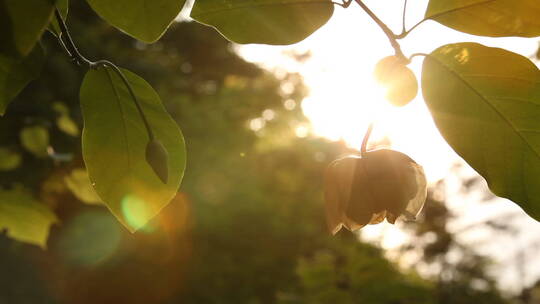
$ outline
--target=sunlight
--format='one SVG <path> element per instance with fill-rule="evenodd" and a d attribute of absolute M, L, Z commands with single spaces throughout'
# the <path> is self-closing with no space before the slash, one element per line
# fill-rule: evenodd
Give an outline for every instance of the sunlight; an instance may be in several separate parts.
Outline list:
<path fill-rule="evenodd" d="M 423 100 L 421 89 L 415 99 L 405 107 L 399 108 L 392 107 L 384 98 L 384 90 L 374 81 L 373 72 L 376 62 L 394 53 L 384 33 L 359 9 L 352 6 L 345 10 L 337 8 L 331 21 L 306 40 L 292 46 L 279 47 L 260 45 L 249 45 L 238 47 L 238 52 L 247 60 L 258 64 L 280 75 L 285 71 L 300 73 L 309 89 L 309 95 L 300 105 L 311 123 L 311 133 L 334 141 L 343 140 L 352 148 L 359 149 L 366 129 L 372 121 L 375 125 L 371 139 L 372 143 L 387 137 L 391 143 L 391 148 L 407 154 L 424 168 L 429 184 L 433 184 L 450 174 L 450 169 L 457 163 L 464 163 L 461 159 L 448 145 L 439 133 Z M 538 45 L 536 39 L 502 38 L 495 40 L 459 33 L 428 20 L 401 42 L 403 50 L 407 56 L 417 52 L 428 53 L 442 45 L 455 42 L 474 41 L 490 46 L 499 46 L 527 56 L 533 55 Z M 394 248 L 407 241 L 406 235 L 396 226 L 384 222 L 364 229 L 361 234 L 368 239 L 377 239 L 383 248 Z M 382 1 L 366 0 L 366 4 L 397 33 L 401 30 L 402 1 Z M 428 0 L 409 2 L 408 17 L 408 27 L 422 19 Z M 416 57 L 409 66 L 420 82 L 422 57 Z M 289 54 L 306 54 L 312 55 L 301 63 L 293 60 Z M 294 108 L 297 104 L 292 100 L 287 106 Z M 300 134 L 305 137 L 305 129 Z"/>
<path fill-rule="evenodd" d="M 309 95 L 301 104 L 302 109 L 311 122 L 311 132 L 315 135 L 324 137 L 334 141 L 343 140 L 351 147 L 359 149 L 365 131 L 370 122 L 375 123 L 372 141 L 388 138 L 392 144 L 391 148 L 405 153 L 423 166 L 428 180 L 431 184 L 446 176 L 453 164 L 461 161 L 440 135 L 422 99 L 421 88 L 413 102 L 402 108 L 392 107 L 384 98 L 384 91 L 373 79 L 373 70 L 378 60 L 393 54 L 393 50 L 381 30 L 358 8 L 352 7 L 345 10 L 338 8 L 330 22 L 310 37 L 296 45 L 280 47 L 261 45 L 248 45 L 239 47 L 238 51 L 246 59 L 282 75 L 283 70 L 300 73 L 309 89 Z M 444 44 L 463 41 L 475 41 L 494 46 L 501 46 L 527 56 L 534 53 L 538 43 L 534 39 L 502 38 L 495 41 L 485 38 L 463 34 L 444 27 L 434 22 L 425 22 L 401 42 L 404 52 L 408 55 L 418 52 L 428 53 Z M 385 2 L 372 0 L 365 2 L 397 33 L 401 28 L 401 1 Z M 409 4 L 408 17 L 409 27 L 421 18 L 428 1 L 417 1 Z M 420 82 L 422 58 L 416 57 L 409 67 L 413 70 Z M 308 52 L 312 56 L 303 62 L 294 61 L 288 54 L 303 54 Z M 354 29 L 364 29 L 360 33 Z"/>
<path fill-rule="evenodd" d="M 150 211 L 144 201 L 138 197 L 134 195 L 128 195 L 123 199 L 121 204 L 122 208 L 122 212 L 127 221 L 127 225 L 128 224 L 135 229 L 139 229 L 145 232 L 152 232 L 155 228 L 150 225 L 145 225 L 148 220 Z"/>
<path fill-rule="evenodd" d="M 80 214 L 67 223 L 67 230 L 61 234 L 57 246 L 65 259 L 71 264 L 82 266 L 88 266 L 95 265 L 106 260 L 110 257 L 114 255 L 120 244 L 122 239 L 121 230 L 114 217 L 104 210 L 97 211 L 88 211 Z"/>

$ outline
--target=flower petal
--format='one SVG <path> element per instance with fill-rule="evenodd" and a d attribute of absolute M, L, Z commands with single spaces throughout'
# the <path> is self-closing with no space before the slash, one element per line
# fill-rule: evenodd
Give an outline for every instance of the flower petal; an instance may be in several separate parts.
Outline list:
<path fill-rule="evenodd" d="M 354 173 L 355 164 L 357 157 L 349 157 L 336 160 L 331 163 L 326 170 L 325 175 L 325 180 L 324 184 L 326 217 L 329 230 L 334 234 L 338 232 L 344 223 L 344 210 L 349 201 L 350 191 Z"/>
<path fill-rule="evenodd" d="M 376 214 L 373 214 L 371 219 L 369 223 L 370 224 L 378 224 L 382 222 L 385 218 L 387 215 L 387 211 L 385 210 L 381 212 Z"/>
<path fill-rule="evenodd" d="M 394 214 L 401 214 L 410 199 L 414 197 L 416 193 L 416 185 L 415 172 L 411 165 L 414 161 L 404 154 L 396 151 L 385 149 L 382 149 L 368 152 L 366 156 L 366 166 L 368 173 L 370 186 L 370 190 L 373 194 L 380 208 L 373 213 L 386 210 Z"/>
<path fill-rule="evenodd" d="M 384 206 L 379 202 L 376 189 L 372 189 L 371 177 L 368 170 L 368 158 L 356 159 L 353 182 L 352 183 L 352 188 L 349 190 L 350 194 L 350 199 L 346 209 L 344 210 L 347 217 L 358 225 L 364 226 L 370 222 L 374 214 L 384 211 Z"/>
<path fill-rule="evenodd" d="M 423 168 L 419 165 L 415 163 L 411 163 L 412 166 L 415 172 L 415 176 L 417 187 L 417 192 L 413 198 L 409 201 L 403 213 L 403 217 L 407 220 L 416 220 L 417 215 L 419 214 L 423 207 L 426 200 L 427 194 L 427 182 Z"/>

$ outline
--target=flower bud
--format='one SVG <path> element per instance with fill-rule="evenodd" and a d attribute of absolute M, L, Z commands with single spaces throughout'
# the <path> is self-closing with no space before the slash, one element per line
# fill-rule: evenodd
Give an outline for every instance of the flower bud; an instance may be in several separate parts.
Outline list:
<path fill-rule="evenodd" d="M 146 160 L 155 173 L 165 185 L 168 181 L 168 154 L 165 148 L 160 141 L 156 139 L 152 139 L 147 145 L 146 150 Z"/>
<path fill-rule="evenodd" d="M 413 72 L 408 68 L 403 60 L 395 56 L 389 56 L 380 60 L 376 65 L 374 72 L 374 76 L 377 81 L 387 89 L 386 94 L 386 98 L 392 105 L 400 107 L 406 105 L 416 97 L 418 90 L 418 82 Z"/>
<path fill-rule="evenodd" d="M 328 167 L 325 176 L 325 198 L 327 219 L 330 231 L 335 235 L 343 226 L 352 231 L 359 229 L 368 224 L 378 224 L 385 219 L 392 224 L 399 218 L 403 218 L 407 220 L 415 220 L 425 201 L 427 193 L 427 184 L 423 168 L 405 154 L 392 150 L 383 149 L 367 152 L 364 157 L 354 156 L 349 156 L 335 160 Z"/>

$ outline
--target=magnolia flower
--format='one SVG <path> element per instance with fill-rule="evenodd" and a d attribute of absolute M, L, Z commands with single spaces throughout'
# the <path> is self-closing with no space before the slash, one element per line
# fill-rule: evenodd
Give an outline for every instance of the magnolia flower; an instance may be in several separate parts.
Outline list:
<path fill-rule="evenodd" d="M 378 224 L 385 219 L 392 224 L 399 218 L 407 220 L 414 220 L 422 208 L 426 199 L 427 191 L 427 184 L 423 168 L 405 154 L 392 150 L 382 149 L 366 152 L 363 157 L 349 156 L 335 160 L 328 167 L 325 176 L 325 195 L 327 220 L 331 233 L 336 234 L 343 226 L 352 231 L 359 229 L 368 224 Z"/>

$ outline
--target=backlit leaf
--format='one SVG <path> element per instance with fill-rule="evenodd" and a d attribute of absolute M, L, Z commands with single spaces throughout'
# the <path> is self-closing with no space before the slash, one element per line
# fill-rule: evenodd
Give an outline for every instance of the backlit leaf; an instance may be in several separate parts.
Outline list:
<path fill-rule="evenodd" d="M 79 128 L 75 122 L 71 119 L 71 117 L 67 115 L 64 115 L 59 117 L 56 121 L 57 127 L 62 131 L 67 134 L 75 137 L 79 135 Z"/>
<path fill-rule="evenodd" d="M 459 31 L 475 35 L 495 37 L 513 36 L 530 37 L 540 36 L 540 1 L 536 0 L 430 0 L 425 17 L 436 21 L 444 25 Z"/>
<path fill-rule="evenodd" d="M 424 98 L 442 135 L 455 151 L 486 179 L 491 190 L 496 195 L 510 199 L 519 205 L 531 216 L 540 220 L 540 71 L 530 60 L 520 55 L 498 48 L 492 48 L 473 43 L 460 43 L 443 46 L 427 56 L 423 64 L 422 85 Z"/>
<path fill-rule="evenodd" d="M 22 146 L 27 150 L 33 154 L 38 157 L 43 157 L 47 156 L 47 149 L 49 145 L 49 133 L 47 129 L 41 126 L 35 126 L 31 127 L 27 127 L 21 130 L 20 134 L 20 138 Z"/>
<path fill-rule="evenodd" d="M 58 129 L 69 135 L 76 137 L 80 135 L 79 127 L 71 117 L 69 110 L 66 105 L 61 102 L 56 102 L 51 106 L 58 115 L 56 122 Z"/>
<path fill-rule="evenodd" d="M 86 0 L 98 14 L 109 23 L 130 35 L 142 41 L 150 43 L 158 40 L 172 22 L 180 12 L 186 0 Z"/>
<path fill-rule="evenodd" d="M 80 95 L 84 121 L 83 138 L 83 155 L 90 178 L 97 193 L 112 212 L 131 232 L 142 227 L 164 207 L 175 196 L 181 181 L 185 166 L 185 145 L 180 129 L 165 110 L 158 95 L 146 81 L 127 70 L 123 70 L 132 86 L 148 119 L 155 136 L 163 145 L 168 153 L 168 182 L 164 184 L 145 160 L 145 151 L 149 139 L 142 120 L 126 87 L 121 80 L 112 70 L 102 68 L 88 71 L 82 85 Z"/>
<path fill-rule="evenodd" d="M 65 182 L 67 186 L 76 197 L 83 202 L 89 204 L 102 204 L 101 200 L 95 191 L 91 184 L 87 171 L 84 169 L 74 169 L 69 175 L 64 178 Z"/>
<path fill-rule="evenodd" d="M 7 171 L 15 169 L 19 166 L 21 162 L 21 158 L 20 154 L 3 147 L 0 147 L 0 171 Z"/>
<path fill-rule="evenodd" d="M 190 16 L 197 21 L 214 27 L 227 38 L 234 42 L 243 44 L 254 43 L 277 45 L 286 45 L 295 43 L 303 40 L 327 22 L 333 13 L 334 7 L 331 1 L 327 0 L 249 0 L 242 1 L 233 0 L 196 0 Z"/>
<path fill-rule="evenodd" d="M 43 66 L 44 60 L 43 52 L 41 47 L 36 47 L 28 56 L 21 58 L 0 54 L 0 115 L 4 114 L 8 105 L 20 92 L 29 82 L 37 78 L 39 75 Z"/>
<path fill-rule="evenodd" d="M 22 189 L 15 189 L 13 190 L 0 190 L 0 230 L 7 230 L 7 236 L 19 241 L 37 245 L 46 249 L 46 243 L 51 225 L 57 222 L 55 214 L 45 205 L 35 200 L 29 192 Z"/>
<path fill-rule="evenodd" d="M 0 0 L 0 53 L 26 56 L 33 48 L 50 21 L 53 14 L 55 1 L 53 0 Z"/>

